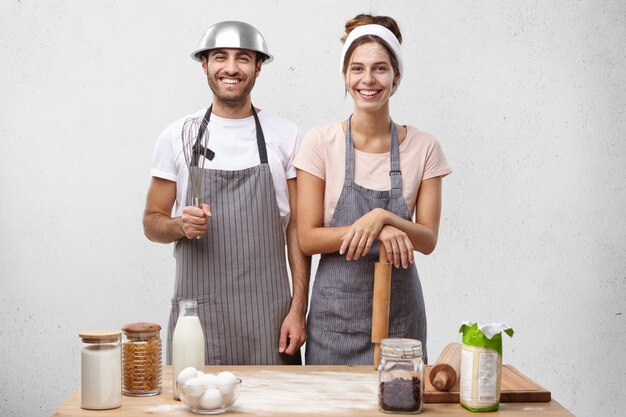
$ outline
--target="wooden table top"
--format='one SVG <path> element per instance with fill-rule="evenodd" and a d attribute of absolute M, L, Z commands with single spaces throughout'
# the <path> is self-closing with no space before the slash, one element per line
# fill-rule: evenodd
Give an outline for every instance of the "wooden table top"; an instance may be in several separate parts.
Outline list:
<path fill-rule="evenodd" d="M 233 366 L 205 367 L 205 372 L 216 373 L 226 370 L 233 372 L 243 380 L 239 397 L 233 406 L 223 415 L 278 416 L 364 416 L 382 416 L 377 407 L 377 372 L 370 366 L 312 366 Z M 125 417 L 136 416 L 194 416 L 180 401 L 174 400 L 172 395 L 171 366 L 166 366 L 163 370 L 163 389 L 160 395 L 149 397 L 122 397 L 122 407 L 111 410 L 84 410 L 80 408 L 79 389 L 75 390 L 54 412 L 52 416 L 96 416 L 100 417 L 109 416 Z M 499 411 L 488 415 L 512 417 L 574 417 L 568 411 L 555 401 L 546 402 L 524 403 L 501 403 Z M 457 403 L 447 404 L 424 404 L 423 413 L 435 416 L 477 415 L 464 409 Z"/>

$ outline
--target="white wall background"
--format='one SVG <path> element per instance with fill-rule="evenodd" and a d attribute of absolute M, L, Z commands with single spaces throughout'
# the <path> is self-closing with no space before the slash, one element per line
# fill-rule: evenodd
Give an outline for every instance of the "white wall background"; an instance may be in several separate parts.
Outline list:
<path fill-rule="evenodd" d="M 337 66 L 343 23 L 360 11 L 395 16 L 403 30 L 406 74 L 391 107 L 394 119 L 436 134 L 455 172 L 445 180 L 440 242 L 434 255 L 416 257 L 425 291 L 429 321 L 429 349 L 434 360 L 445 344 L 458 339 L 457 328 L 462 320 L 505 321 L 514 327 L 517 335 L 505 341 L 505 360 L 553 392 L 553 397 L 579 417 L 616 416 L 625 402 L 626 364 L 623 353 L 626 330 L 626 141 L 626 6 L 620 1 L 340 1 L 297 2 L 288 0 L 223 2 L 205 1 L 4 1 L 0 5 L 0 416 L 48 416 L 79 385 L 79 331 L 90 328 L 118 328 L 131 321 L 166 322 L 173 283 L 172 247 L 149 242 L 143 235 L 141 223 L 153 144 L 159 132 L 171 121 L 208 103 L 209 93 L 198 64 L 188 57 L 206 27 L 219 20 L 248 20 L 263 32 L 276 59 L 264 69 L 253 94 L 255 105 L 296 121 L 304 130 L 348 116 L 352 102 L 345 100 Z"/>

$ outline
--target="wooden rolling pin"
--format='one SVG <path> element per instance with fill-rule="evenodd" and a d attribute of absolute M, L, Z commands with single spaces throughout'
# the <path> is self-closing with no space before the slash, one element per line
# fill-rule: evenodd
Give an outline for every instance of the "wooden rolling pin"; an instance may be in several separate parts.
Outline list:
<path fill-rule="evenodd" d="M 387 258 L 387 252 L 381 243 L 379 258 L 379 262 L 375 263 L 374 285 L 373 292 L 372 329 L 371 336 L 371 340 L 375 345 L 374 356 L 373 360 L 375 369 L 377 369 L 380 361 L 381 353 L 380 344 L 382 340 L 388 337 L 389 311 L 391 280 L 392 265 Z"/>
<path fill-rule="evenodd" d="M 429 375 L 430 381 L 434 388 L 440 391 L 448 391 L 454 386 L 460 374 L 461 353 L 462 345 L 459 343 L 449 343 L 443 350 L 441 354 L 433 366 Z"/>

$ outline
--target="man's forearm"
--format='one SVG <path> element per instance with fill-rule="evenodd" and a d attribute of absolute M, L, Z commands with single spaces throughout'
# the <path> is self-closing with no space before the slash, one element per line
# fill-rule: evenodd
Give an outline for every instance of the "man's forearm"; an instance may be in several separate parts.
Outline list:
<path fill-rule="evenodd" d="M 295 226 L 289 226 L 287 232 L 287 247 L 289 264 L 292 278 L 293 294 L 291 308 L 305 318 L 307 310 L 308 304 L 309 281 L 311 265 L 311 257 L 303 254 L 299 247 L 296 233 Z"/>
<path fill-rule="evenodd" d="M 182 218 L 180 217 L 172 218 L 159 213 L 144 214 L 143 227 L 144 225 L 144 233 L 149 240 L 161 243 L 170 243 L 179 240 L 185 236 L 182 226 Z"/>

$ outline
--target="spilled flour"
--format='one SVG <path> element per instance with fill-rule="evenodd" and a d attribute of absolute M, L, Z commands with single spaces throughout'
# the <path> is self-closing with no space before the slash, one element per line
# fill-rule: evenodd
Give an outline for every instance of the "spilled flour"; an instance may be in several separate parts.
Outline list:
<path fill-rule="evenodd" d="M 176 404 L 163 404 L 151 407 L 145 410 L 146 413 L 151 414 L 165 414 L 173 412 L 180 410 L 187 409 L 181 402 Z"/>
<path fill-rule="evenodd" d="M 326 415 L 331 414 L 354 413 L 360 410 L 377 410 L 377 376 L 375 372 L 369 373 L 322 372 L 293 373 L 270 371 L 257 371 L 248 373 L 244 377 L 239 398 L 233 406 L 232 411 L 255 414 L 295 414 L 302 413 Z"/>

